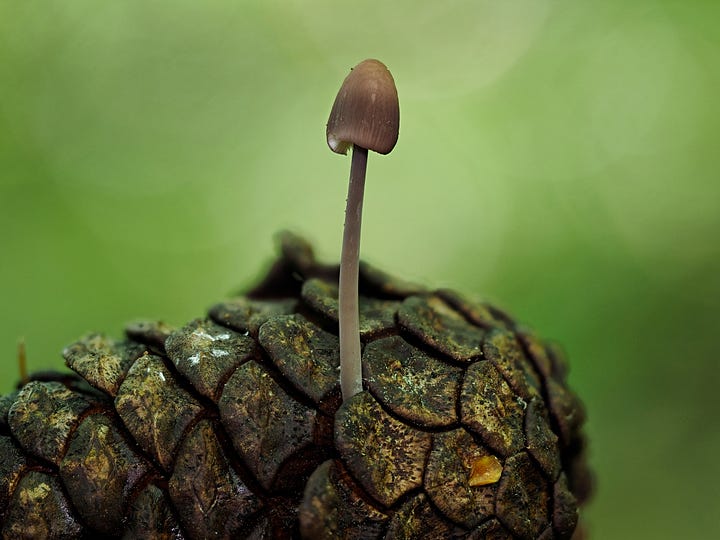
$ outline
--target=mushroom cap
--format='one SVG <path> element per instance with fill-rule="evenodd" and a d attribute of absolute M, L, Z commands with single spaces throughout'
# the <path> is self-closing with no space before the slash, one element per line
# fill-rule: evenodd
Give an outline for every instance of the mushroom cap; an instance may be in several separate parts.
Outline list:
<path fill-rule="evenodd" d="M 337 95 L 331 111 L 326 130 L 328 146 L 336 153 L 345 154 L 350 146 L 355 145 L 383 154 L 388 154 L 394 147 L 398 139 L 399 127 L 399 105 L 397 92 L 393 78 L 386 66 L 380 61 L 373 59 L 367 59 L 356 65 L 345 79 Z"/>

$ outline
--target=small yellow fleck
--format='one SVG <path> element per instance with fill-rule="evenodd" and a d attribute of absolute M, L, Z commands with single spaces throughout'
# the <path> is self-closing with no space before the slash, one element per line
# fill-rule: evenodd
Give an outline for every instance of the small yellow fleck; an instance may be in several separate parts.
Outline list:
<path fill-rule="evenodd" d="M 468 482 L 471 487 L 476 487 L 495 483 L 499 480 L 502 473 L 503 467 L 499 460 L 495 456 L 489 455 L 476 459 L 472 464 Z"/>

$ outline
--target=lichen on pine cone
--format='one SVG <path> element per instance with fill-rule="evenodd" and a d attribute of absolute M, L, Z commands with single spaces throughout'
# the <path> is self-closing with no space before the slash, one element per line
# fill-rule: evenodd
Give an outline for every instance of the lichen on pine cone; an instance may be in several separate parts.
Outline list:
<path fill-rule="evenodd" d="M 34 376 L 14 393 L 0 398 L 0 516 L 3 538 L 204 538 L 409 539 L 413 538 L 568 539 L 576 529 L 578 509 L 590 492 L 590 478 L 584 458 L 583 408 L 566 384 L 566 366 L 559 353 L 491 305 L 471 301 L 452 290 L 430 290 L 392 278 L 368 265 L 361 265 L 360 299 L 364 391 L 341 404 L 337 328 L 337 268 L 316 263 L 309 245 L 291 234 L 283 235 L 282 255 L 259 285 L 246 294 L 212 306 L 208 316 L 176 329 L 155 321 L 127 326 L 125 339 L 118 341 L 93 333 L 64 349 L 65 362 L 78 375 L 54 373 Z"/>

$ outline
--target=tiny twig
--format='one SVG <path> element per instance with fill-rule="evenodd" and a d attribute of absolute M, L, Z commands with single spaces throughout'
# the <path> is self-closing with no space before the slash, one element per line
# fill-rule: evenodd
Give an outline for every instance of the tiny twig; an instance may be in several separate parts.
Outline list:
<path fill-rule="evenodd" d="M 27 363 L 26 346 L 25 339 L 23 336 L 18 342 L 18 355 L 17 357 L 21 384 L 24 385 L 28 382 L 29 378 L 27 370 Z"/>

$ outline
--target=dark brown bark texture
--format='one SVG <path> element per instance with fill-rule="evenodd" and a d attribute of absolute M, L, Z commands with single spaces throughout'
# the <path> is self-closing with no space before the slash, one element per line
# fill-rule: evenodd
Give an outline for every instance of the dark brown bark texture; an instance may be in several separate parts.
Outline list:
<path fill-rule="evenodd" d="M 288 233 L 281 240 L 281 256 L 256 288 L 212 307 L 207 316 L 176 329 L 155 321 L 129 324 L 121 341 L 96 334 L 86 336 L 62 351 L 73 374 L 39 373 L 13 393 L 0 398 L 0 519 L 3 538 L 89 538 L 410 539 L 415 538 L 570 539 L 576 529 L 580 507 L 590 493 L 591 477 L 586 464 L 582 405 L 566 384 L 567 367 L 560 353 L 491 305 L 473 301 L 451 290 L 432 290 L 398 280 L 364 263 L 360 270 L 360 326 L 363 349 L 364 391 L 341 404 L 337 328 L 337 267 L 317 263 L 307 242 Z"/>

